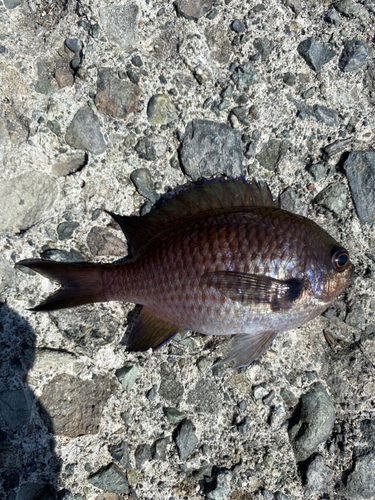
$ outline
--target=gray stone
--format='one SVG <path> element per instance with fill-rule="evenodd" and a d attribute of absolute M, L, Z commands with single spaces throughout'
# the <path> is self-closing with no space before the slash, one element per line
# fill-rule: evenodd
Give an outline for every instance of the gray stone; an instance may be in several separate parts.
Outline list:
<path fill-rule="evenodd" d="M 302 199 L 298 197 L 294 190 L 289 186 L 280 196 L 281 206 L 283 209 L 299 215 L 307 216 L 308 206 Z"/>
<path fill-rule="evenodd" d="M 150 460 L 151 460 L 151 448 L 149 444 L 139 444 L 136 449 L 134 457 L 135 457 L 136 467 L 137 469 L 141 469 L 146 462 Z"/>
<path fill-rule="evenodd" d="M 192 454 L 197 444 L 198 440 L 195 434 L 195 428 L 191 420 L 187 419 L 182 421 L 180 425 L 177 430 L 175 438 L 175 442 L 178 449 L 180 459 L 185 460 Z"/>
<path fill-rule="evenodd" d="M 88 151 L 96 155 L 101 154 L 105 151 L 106 145 L 100 129 L 100 124 L 98 118 L 89 107 L 85 106 L 78 110 L 67 130 L 65 137 L 67 144 L 73 148 Z"/>
<path fill-rule="evenodd" d="M 239 33 L 244 33 L 246 29 L 245 25 L 241 20 L 235 19 L 231 24 L 231 28 L 234 32 Z"/>
<path fill-rule="evenodd" d="M 107 466 L 103 468 L 88 477 L 88 482 L 94 486 L 106 492 L 113 493 L 125 494 L 129 493 L 129 486 L 128 481 L 124 472 L 115 464 L 112 463 Z"/>
<path fill-rule="evenodd" d="M 77 228 L 79 227 L 79 222 L 68 221 L 67 222 L 63 222 L 58 225 L 57 228 L 57 232 L 59 240 L 61 241 L 69 239 Z"/>
<path fill-rule="evenodd" d="M 357 71 L 366 64 L 366 60 L 368 56 L 368 49 L 367 44 L 363 41 L 355 39 L 344 42 L 344 48 L 340 57 L 338 65 L 340 69 L 344 72 L 353 72 Z"/>
<path fill-rule="evenodd" d="M 129 362 L 121 368 L 116 371 L 116 375 L 125 391 L 130 391 L 133 386 L 138 375 L 139 370 L 137 365 L 133 363 Z"/>
<path fill-rule="evenodd" d="M 215 25 L 213 26 L 208 26 L 205 31 L 206 41 L 209 48 L 211 57 L 220 65 L 224 65 L 228 63 L 230 59 L 232 52 L 232 48 L 228 38 L 226 32 L 225 28 Z"/>
<path fill-rule="evenodd" d="M 324 189 L 315 197 L 315 201 L 325 207 L 337 214 L 339 214 L 343 211 L 347 204 L 347 191 L 345 186 L 338 182 L 328 186 Z"/>
<path fill-rule="evenodd" d="M 100 17 L 103 28 L 110 42 L 114 43 L 123 49 L 128 49 L 137 43 L 138 39 L 139 6 L 134 2 L 129 2 L 122 5 L 108 5 L 100 8 Z"/>
<path fill-rule="evenodd" d="M 276 139 L 272 139 L 265 143 L 262 147 L 260 153 L 256 155 L 257 159 L 262 166 L 268 170 L 274 170 L 286 154 L 290 145 L 289 141 L 284 141 Z"/>
<path fill-rule="evenodd" d="M 363 152 L 358 152 L 351 152 L 344 164 L 344 168 L 358 216 L 360 220 L 361 224 L 375 224 L 375 151 Z"/>
<path fill-rule="evenodd" d="M 108 68 L 101 68 L 98 72 L 97 93 L 94 101 L 97 108 L 102 114 L 111 116 L 115 118 L 126 119 L 130 113 L 134 112 L 138 103 L 138 99 L 141 93 L 140 88 L 135 84 L 127 80 L 121 80 L 115 76 L 112 69 Z"/>
<path fill-rule="evenodd" d="M 151 177 L 150 171 L 146 168 L 140 168 L 135 170 L 131 173 L 130 177 L 135 186 L 140 194 L 146 198 L 152 202 L 150 203 L 155 203 L 159 197 L 157 193 L 154 188 L 154 184 Z"/>
<path fill-rule="evenodd" d="M 362 421 L 361 420 L 360 427 L 363 437 L 363 439 L 369 444 L 373 446 L 375 445 L 375 420 L 367 419 L 366 419 Z"/>
<path fill-rule="evenodd" d="M 186 418 L 186 417 L 185 413 L 181 412 L 174 408 L 170 407 L 163 407 L 163 411 L 168 420 L 173 424 L 179 423 L 180 422 Z"/>
<path fill-rule="evenodd" d="M 160 397 L 161 397 L 176 404 L 178 403 L 183 393 L 183 386 L 179 380 L 177 379 L 175 371 L 167 364 L 163 363 L 160 369 L 160 376 L 161 380 L 159 390 Z"/>
<path fill-rule="evenodd" d="M 77 38 L 66 38 L 65 40 L 65 44 L 68 49 L 74 53 L 77 54 L 82 50 L 83 46 L 83 44 L 81 40 Z"/>
<path fill-rule="evenodd" d="M 94 226 L 90 231 L 87 237 L 86 241 L 92 255 L 97 256 L 120 256 L 124 257 L 127 253 L 127 247 L 126 242 L 116 236 L 108 229 L 104 227 L 98 226 Z"/>
<path fill-rule="evenodd" d="M 324 459 L 321 455 L 317 455 L 313 460 L 308 466 L 306 474 L 306 485 L 307 489 L 314 491 L 318 491 L 323 493 L 327 492 L 330 488 L 331 484 L 330 484 L 333 476 L 333 472 L 330 468 L 326 466 Z"/>
<path fill-rule="evenodd" d="M 168 443 L 169 445 L 170 439 L 168 438 L 160 438 L 154 442 L 151 448 L 151 453 L 153 461 L 154 460 L 158 460 L 165 461 L 167 457 L 166 456 L 166 450 Z"/>
<path fill-rule="evenodd" d="M 255 38 L 254 42 L 253 43 L 254 47 L 258 52 L 261 56 L 261 60 L 264 62 L 268 60 L 270 54 L 273 48 L 273 44 L 269 39 L 265 38 Z"/>
<path fill-rule="evenodd" d="M 22 484 L 18 490 L 16 497 L 7 497 L 10 498 L 15 498 L 15 500 L 56 500 L 57 496 L 57 492 L 55 488 L 51 485 L 41 482 L 28 482 Z"/>
<path fill-rule="evenodd" d="M 55 180 L 49 176 L 41 172 L 35 171 L 31 171 L 17 177 L 0 182 L 0 237 L 27 229 L 36 224 L 43 218 L 44 213 L 50 209 L 58 196 L 58 188 Z"/>
<path fill-rule="evenodd" d="M 212 9 L 212 0 L 177 0 L 173 3 L 176 7 L 178 14 L 190 20 L 197 20 L 200 18 Z"/>
<path fill-rule="evenodd" d="M 175 107 L 167 96 L 162 94 L 156 94 L 151 97 L 148 104 L 147 111 L 148 121 L 153 125 L 159 125 L 168 123 L 177 119 L 178 117 L 177 112 Z"/>
<path fill-rule="evenodd" d="M 336 2 L 335 1 L 334 6 L 339 13 L 347 17 L 352 18 L 356 17 L 359 14 L 360 10 L 360 5 L 354 1 L 352 0 L 340 0 Z"/>
<path fill-rule="evenodd" d="M 108 450 L 113 458 L 120 463 L 123 467 L 127 469 L 131 469 L 128 447 L 128 445 L 124 442 L 120 442 L 120 443 L 113 445 L 109 446 Z"/>
<path fill-rule="evenodd" d="M 215 489 L 211 491 L 207 494 L 207 499 L 214 500 L 228 500 L 231 489 L 232 477 L 232 472 L 230 470 L 221 472 L 217 476 L 217 481 Z"/>
<path fill-rule="evenodd" d="M 313 178 L 313 179 L 317 182 L 323 179 L 327 174 L 327 170 L 324 164 L 325 163 L 317 163 L 307 166 L 306 168 L 309 173 Z"/>
<path fill-rule="evenodd" d="M 252 64 L 250 62 L 237 66 L 231 76 L 232 80 L 236 85 L 238 90 L 241 92 L 249 90 L 249 87 L 254 84 L 259 82 L 259 78 L 255 69 Z"/>
<path fill-rule="evenodd" d="M 5 7 L 10 10 L 15 8 L 21 5 L 22 1 L 20 0 L 3 0 L 4 2 Z"/>
<path fill-rule="evenodd" d="M 302 396 L 300 402 L 299 415 L 297 415 L 298 420 L 288 431 L 289 437 L 297 462 L 305 460 L 316 450 L 320 443 L 325 442 L 328 438 L 334 425 L 335 417 L 334 405 L 331 397 L 321 383 L 317 382 L 312 385 L 308 392 Z"/>
<path fill-rule="evenodd" d="M 336 54 L 336 53 L 325 45 L 317 42 L 314 38 L 310 37 L 300 43 L 297 48 L 298 52 L 305 60 L 308 65 L 312 69 L 317 73 L 319 73 L 324 65 L 330 61 Z"/>
<path fill-rule="evenodd" d="M 84 262 L 84 258 L 83 255 L 73 249 L 69 251 L 58 249 L 48 249 L 44 251 L 40 254 L 42 259 L 50 260 L 58 262 Z"/>
<path fill-rule="evenodd" d="M 347 315 L 345 319 L 345 323 L 349 324 L 349 325 L 360 329 L 364 329 L 366 324 L 366 314 L 364 309 L 362 305 L 359 301 L 355 301 L 354 304 L 351 304 Z"/>
<path fill-rule="evenodd" d="M 239 131 L 236 131 L 224 124 L 206 120 L 195 119 L 187 125 L 180 156 L 183 168 L 186 174 L 194 180 L 204 177 L 208 177 L 220 173 L 229 176 L 237 177 L 243 174 L 242 158 L 243 158 L 241 135 Z"/>
<path fill-rule="evenodd" d="M 51 170 L 52 174 L 60 177 L 69 175 L 79 170 L 85 166 L 87 160 L 86 155 L 84 152 L 80 153 L 69 155 L 59 157 L 59 161 L 58 161 L 52 165 Z"/>
<path fill-rule="evenodd" d="M 136 150 L 139 157 L 140 158 L 150 161 L 154 161 L 160 158 L 166 154 L 168 147 L 167 141 L 163 136 L 152 134 L 140 140 L 135 147 Z"/>
<path fill-rule="evenodd" d="M 6 390 L 0 391 L 0 417 L 12 431 L 16 430 L 19 426 L 29 424 L 33 405 L 33 398 L 32 393 L 28 390 L 18 389 L 20 390 Z"/>
<path fill-rule="evenodd" d="M 322 105 L 314 105 L 311 112 L 309 113 L 318 121 L 320 121 L 328 125 L 332 126 L 336 126 L 337 120 L 337 116 L 335 111 Z"/>
<path fill-rule="evenodd" d="M 375 476 L 374 472 L 375 468 L 375 451 L 371 449 L 357 451 L 355 454 L 354 465 L 354 469 L 348 476 L 345 490 L 344 491 L 346 498 L 357 499 L 358 497 L 366 499 L 370 499 L 374 498 L 375 492 Z"/>
<path fill-rule="evenodd" d="M 248 417 L 245 417 L 237 426 L 238 432 L 244 436 L 247 436 L 249 432 L 250 425 L 250 421 Z"/>
<path fill-rule="evenodd" d="M 301 0 L 284 0 L 284 4 L 292 10 L 297 16 L 301 13 L 302 9 L 302 5 L 300 1 Z"/>
<path fill-rule="evenodd" d="M 323 151 L 326 157 L 329 158 L 346 150 L 350 145 L 352 140 L 351 138 L 347 138 L 347 139 L 338 140 L 328 145 L 323 148 Z"/>
<path fill-rule="evenodd" d="M 94 380 L 82 380 L 76 377 L 66 374 L 61 374 L 56 376 L 48 383 L 44 386 L 42 395 L 40 400 L 52 421 L 55 434 L 73 437 L 88 434 L 94 434 L 98 432 L 103 407 L 106 401 L 116 389 L 116 385 L 114 381 L 102 377 L 98 377 Z"/>
<path fill-rule="evenodd" d="M 199 412 L 211 414 L 216 414 L 220 413 L 222 406 L 222 402 L 219 389 L 217 385 L 214 381 L 207 379 L 201 378 L 196 384 L 189 392 L 187 396 L 187 403 L 195 408 L 196 411 Z"/>

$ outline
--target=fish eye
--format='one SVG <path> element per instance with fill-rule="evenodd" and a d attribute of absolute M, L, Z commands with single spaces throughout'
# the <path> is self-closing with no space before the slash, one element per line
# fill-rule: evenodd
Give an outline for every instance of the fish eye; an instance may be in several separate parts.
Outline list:
<path fill-rule="evenodd" d="M 349 262 L 349 255 L 347 251 L 343 248 L 339 248 L 335 247 L 332 252 L 332 260 L 331 258 L 332 264 L 334 269 L 339 272 L 343 272 L 346 269 Z"/>

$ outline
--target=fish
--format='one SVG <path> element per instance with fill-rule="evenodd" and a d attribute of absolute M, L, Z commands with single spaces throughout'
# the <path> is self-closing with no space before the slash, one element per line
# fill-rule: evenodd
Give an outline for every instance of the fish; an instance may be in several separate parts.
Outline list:
<path fill-rule="evenodd" d="M 241 178 L 224 180 L 219 178 L 179 194 L 144 216 L 122 216 L 108 212 L 121 228 L 128 242 L 129 259 L 111 264 L 81 263 L 65 263 L 36 259 L 23 260 L 18 263 L 62 285 L 59 289 L 38 305 L 32 311 L 51 311 L 95 302 L 120 301 L 142 305 L 141 313 L 129 336 L 127 351 L 144 351 L 161 347 L 177 334 L 191 330 L 206 335 L 234 336 L 228 355 L 218 363 L 228 364 L 234 369 L 247 366 L 262 355 L 278 334 L 301 326 L 323 312 L 337 296 L 354 281 L 354 268 L 347 250 L 323 229 L 310 219 L 282 209 L 279 198 L 274 199 L 267 184 Z"/>

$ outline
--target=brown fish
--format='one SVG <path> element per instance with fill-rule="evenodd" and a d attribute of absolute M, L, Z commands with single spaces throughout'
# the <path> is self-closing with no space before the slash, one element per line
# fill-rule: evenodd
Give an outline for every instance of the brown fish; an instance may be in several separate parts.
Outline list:
<path fill-rule="evenodd" d="M 141 351 L 161 346 L 178 332 L 193 330 L 208 335 L 237 335 L 229 353 L 223 362 L 234 361 L 235 368 L 246 366 L 261 355 L 279 333 L 302 325 L 325 310 L 334 298 L 353 281 L 354 267 L 349 258 L 348 252 L 325 231 L 309 219 L 280 209 L 278 202 L 274 201 L 267 186 L 240 180 L 217 180 L 182 194 L 143 217 L 111 215 L 120 225 L 128 241 L 132 259 L 125 262 L 113 264 L 70 264 L 39 260 L 25 260 L 18 263 L 60 283 L 64 286 L 32 310 L 47 311 L 90 303 L 117 300 L 142 304 L 142 312 L 129 338 L 128 351 Z"/>

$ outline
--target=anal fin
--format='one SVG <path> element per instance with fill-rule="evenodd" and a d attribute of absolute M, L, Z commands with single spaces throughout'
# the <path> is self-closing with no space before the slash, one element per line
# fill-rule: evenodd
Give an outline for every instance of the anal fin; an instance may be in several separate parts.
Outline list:
<path fill-rule="evenodd" d="M 127 346 L 127 351 L 147 351 L 149 348 L 156 349 L 161 346 L 169 340 L 177 333 L 182 332 L 183 329 L 177 326 L 158 318 L 150 311 L 145 307 L 143 307 L 137 322 L 131 333 Z"/>
<path fill-rule="evenodd" d="M 234 361 L 234 366 L 230 369 L 237 369 L 248 366 L 251 363 L 260 357 L 267 348 L 268 348 L 275 338 L 278 332 L 270 331 L 265 331 L 255 334 L 239 334 L 235 336 L 231 347 L 226 357 L 217 363 L 217 365 L 223 365 Z"/>

